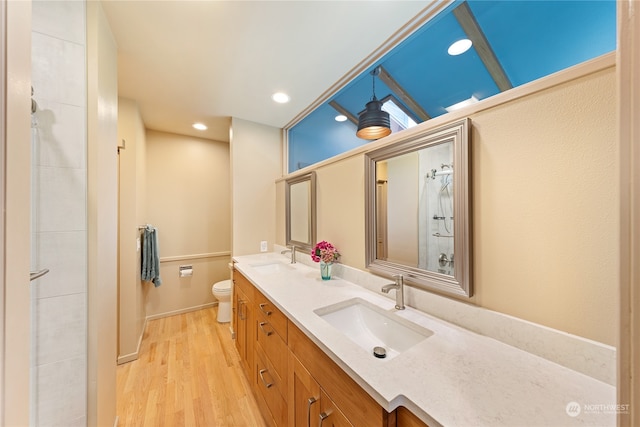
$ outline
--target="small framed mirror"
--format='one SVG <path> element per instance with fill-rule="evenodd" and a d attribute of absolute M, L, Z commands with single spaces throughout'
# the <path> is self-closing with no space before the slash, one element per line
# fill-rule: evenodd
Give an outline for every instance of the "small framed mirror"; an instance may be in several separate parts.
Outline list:
<path fill-rule="evenodd" d="M 286 180 L 285 197 L 286 221 L 286 244 L 296 246 L 310 251 L 316 240 L 316 173 L 312 172 Z"/>
<path fill-rule="evenodd" d="M 406 284 L 455 295 L 468 297 L 472 296 L 471 262 L 469 132 L 471 120 L 465 119 L 431 131 L 416 135 L 370 152 L 365 155 L 366 245 L 366 258 L 367 268 L 375 273 L 387 276 L 402 274 Z"/>

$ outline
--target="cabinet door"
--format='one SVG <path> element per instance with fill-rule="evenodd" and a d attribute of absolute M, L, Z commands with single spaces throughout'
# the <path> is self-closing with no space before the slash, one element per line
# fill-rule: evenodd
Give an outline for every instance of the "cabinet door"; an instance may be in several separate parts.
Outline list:
<path fill-rule="evenodd" d="M 232 292 L 232 336 L 235 341 L 237 339 L 238 321 L 238 292 L 236 287 L 234 285 Z M 237 340 L 235 346 L 237 347 Z"/>
<path fill-rule="evenodd" d="M 254 287 L 239 271 L 234 270 L 233 274 L 234 290 L 234 300 L 236 307 L 237 324 L 236 329 L 236 346 L 240 355 L 241 363 L 246 375 L 250 382 L 254 383 L 254 345 L 256 338 L 255 332 Z M 237 295 L 237 302 L 235 299 Z"/>
<path fill-rule="evenodd" d="M 353 427 L 346 417 L 338 408 L 335 404 L 326 394 L 323 389 L 321 390 L 320 411 L 318 418 L 319 422 L 318 427 Z"/>
<path fill-rule="evenodd" d="M 289 352 L 288 398 L 289 406 L 289 425 L 292 427 L 306 427 L 317 426 L 320 412 L 320 388 L 318 384 L 295 356 Z"/>
<path fill-rule="evenodd" d="M 319 383 L 321 388 L 328 394 L 353 425 L 360 427 L 386 426 L 390 424 L 388 413 L 334 362 L 301 331 L 291 321 L 288 326 L 288 342 L 289 348 L 293 354 L 300 362 Z M 317 422 L 311 425 L 317 425 Z"/>
<path fill-rule="evenodd" d="M 251 380 L 253 369 L 253 344 L 251 339 L 252 333 L 251 327 L 252 323 L 252 306 L 250 301 L 241 289 L 237 288 L 235 293 L 237 312 L 236 339 L 236 347 L 240 356 L 241 364 L 248 378 Z"/>
<path fill-rule="evenodd" d="M 396 427 L 429 427 L 424 423 L 419 418 L 404 407 L 398 407 L 396 411 L 397 422 Z"/>
<path fill-rule="evenodd" d="M 236 288 L 234 294 L 234 304 L 236 307 L 236 326 L 235 324 L 236 332 L 236 340 L 235 345 L 242 361 L 246 358 L 246 316 L 245 312 L 246 308 L 246 298 L 243 292 L 237 287 Z"/>

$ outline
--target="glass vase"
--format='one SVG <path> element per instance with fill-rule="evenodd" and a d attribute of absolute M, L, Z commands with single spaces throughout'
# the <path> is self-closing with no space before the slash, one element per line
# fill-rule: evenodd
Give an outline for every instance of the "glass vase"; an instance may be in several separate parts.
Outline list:
<path fill-rule="evenodd" d="M 320 264 L 320 268 L 321 276 L 322 280 L 329 280 L 331 279 L 332 269 L 332 263 L 327 263 L 321 260 Z"/>

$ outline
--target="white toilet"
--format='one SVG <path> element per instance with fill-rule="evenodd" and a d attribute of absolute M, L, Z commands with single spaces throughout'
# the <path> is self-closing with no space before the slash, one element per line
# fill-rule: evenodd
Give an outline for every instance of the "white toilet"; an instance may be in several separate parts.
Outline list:
<path fill-rule="evenodd" d="M 230 322 L 231 306 L 231 280 L 224 280 L 214 284 L 212 287 L 212 292 L 214 296 L 218 301 L 218 308 L 217 321 L 220 323 L 225 323 Z"/>

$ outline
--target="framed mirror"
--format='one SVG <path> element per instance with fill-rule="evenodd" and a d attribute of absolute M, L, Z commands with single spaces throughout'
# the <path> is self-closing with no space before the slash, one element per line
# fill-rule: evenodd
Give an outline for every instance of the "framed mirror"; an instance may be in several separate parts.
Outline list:
<path fill-rule="evenodd" d="M 464 119 L 369 152 L 365 155 L 366 251 L 366 265 L 371 272 L 387 276 L 402 274 L 406 285 L 467 297 L 472 296 L 469 137 L 470 119 Z"/>
<path fill-rule="evenodd" d="M 286 246 L 294 245 L 299 248 L 305 249 L 310 251 L 316 240 L 316 173 L 312 172 L 286 180 L 285 197 L 286 221 Z"/>

